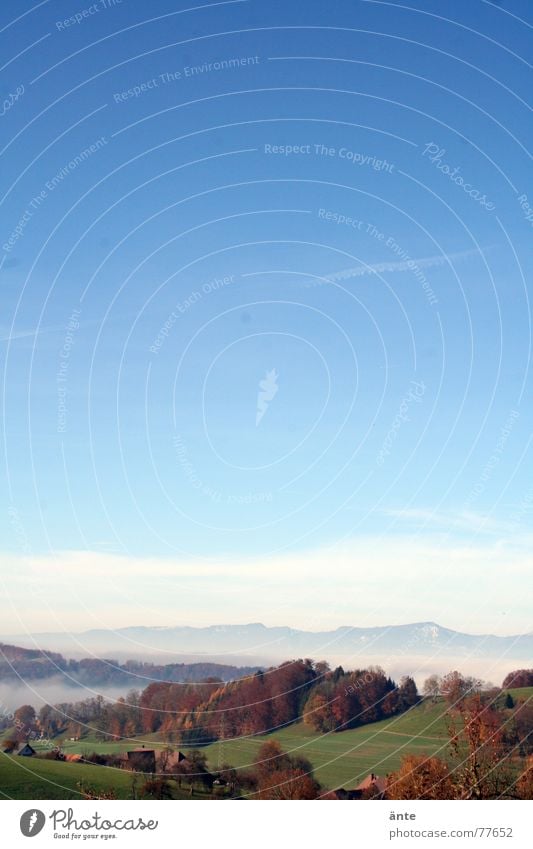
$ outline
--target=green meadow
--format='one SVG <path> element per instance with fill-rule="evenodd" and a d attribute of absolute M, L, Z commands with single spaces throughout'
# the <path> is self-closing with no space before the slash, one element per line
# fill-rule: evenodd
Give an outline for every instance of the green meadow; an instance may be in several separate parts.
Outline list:
<path fill-rule="evenodd" d="M 447 736 L 443 700 L 436 703 L 424 702 L 406 713 L 394 718 L 337 733 L 318 734 L 300 722 L 266 735 L 220 741 L 203 748 L 211 770 L 215 770 L 225 763 L 240 768 L 246 768 L 252 764 L 261 745 L 267 740 L 277 739 L 285 751 L 306 757 L 313 765 L 317 779 L 325 787 L 352 787 L 372 771 L 382 775 L 398 768 L 404 753 L 432 754 L 445 752 Z M 143 744 L 147 747 L 161 748 L 167 744 L 156 734 L 132 740 L 109 742 L 103 742 L 90 735 L 77 742 L 68 741 L 63 744 L 64 751 L 87 753 L 94 751 L 105 753 L 123 751 Z M 170 743 L 174 747 L 186 752 L 186 747 Z"/>
<path fill-rule="evenodd" d="M 124 771 L 107 767 L 47 760 L 34 757 L 30 758 L 11 756 L 0 753 L 0 791 L 2 798 L 21 799 L 79 799 L 83 797 L 76 783 L 82 781 L 85 786 L 89 785 L 100 791 L 113 789 L 117 797 L 121 799 L 131 798 L 132 774 Z"/>
<path fill-rule="evenodd" d="M 337 733 L 318 734 L 299 722 L 265 737 L 245 738 L 214 743 L 205 749 L 210 767 L 215 769 L 219 764 L 228 763 L 234 766 L 244 768 L 252 764 L 259 748 L 266 739 L 276 739 L 287 752 L 306 757 L 313 765 L 316 778 L 325 788 L 354 787 L 371 771 L 383 776 L 400 766 L 402 756 L 407 753 L 445 755 L 447 738 L 443 702 L 434 704 L 425 703 L 398 717 Z"/>
<path fill-rule="evenodd" d="M 145 777 L 141 774 L 113 768 L 80 763 L 71 763 L 35 758 L 26 758 L 0 753 L 0 799 L 44 799 L 79 800 L 84 798 L 77 783 L 82 782 L 84 787 L 99 792 L 113 790 L 117 799 L 138 799 Z M 188 789 L 180 789 L 175 781 L 170 781 L 173 799 L 191 799 Z M 208 799 L 213 797 L 195 788 L 193 799 Z"/>

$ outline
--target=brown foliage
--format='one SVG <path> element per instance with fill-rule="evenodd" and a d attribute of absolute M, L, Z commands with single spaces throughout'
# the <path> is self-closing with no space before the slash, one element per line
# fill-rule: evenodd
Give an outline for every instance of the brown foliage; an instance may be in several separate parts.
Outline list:
<path fill-rule="evenodd" d="M 345 674 L 342 669 L 338 670 L 324 681 L 314 687 L 304 709 L 304 722 L 312 728 L 320 732 L 341 731 L 392 716 L 406 710 L 418 702 L 418 695 L 415 683 L 410 677 L 403 678 L 398 687 L 384 672 L 380 667 L 371 667 L 366 670 L 359 670 Z"/>
<path fill-rule="evenodd" d="M 519 779 L 516 786 L 518 798 L 525 800 L 533 800 L 533 761 L 530 757 L 528 766 Z"/>
<path fill-rule="evenodd" d="M 140 790 L 138 795 L 142 798 L 153 799 L 172 799 L 173 797 L 171 786 L 168 780 L 161 778 L 154 778 L 152 779 L 148 779 Z"/>
<path fill-rule="evenodd" d="M 505 678 L 502 684 L 502 689 L 517 688 L 528 687 L 533 686 L 533 669 L 519 669 L 521 670 L 516 670 L 508 674 Z"/>
<path fill-rule="evenodd" d="M 447 764 L 438 758 L 413 755 L 405 755 L 402 760 L 402 765 L 398 771 L 388 776 L 387 785 L 387 798 L 398 800 L 412 800 L 417 799 L 434 800 L 451 799 L 455 798 L 455 786 Z"/>
<path fill-rule="evenodd" d="M 493 799 L 508 795 L 507 791 L 513 784 L 513 780 L 506 766 L 503 718 L 490 704 L 485 704 L 480 695 L 476 695 L 462 702 L 460 717 L 458 721 L 450 723 L 449 729 L 452 754 L 459 764 L 454 773 L 458 799 Z"/>
<path fill-rule="evenodd" d="M 509 712 L 501 713 L 480 693 L 473 696 L 460 695 L 461 683 L 455 674 L 446 677 L 452 684 L 454 709 L 448 710 L 451 766 L 439 759 L 409 755 L 404 758 L 400 770 L 388 777 L 387 795 L 393 799 L 468 799 L 485 800 L 503 798 L 527 798 L 533 791 L 533 767 L 525 771 L 515 787 L 516 774 L 509 764 L 509 759 L 522 743 L 521 739 L 516 743 L 516 710 L 511 716 L 514 722 L 511 733 L 506 726 L 509 722 Z M 526 712 L 523 716 L 523 732 L 530 726 L 531 716 Z"/>
<path fill-rule="evenodd" d="M 317 797 L 320 790 L 320 786 L 313 777 L 311 763 L 303 757 L 290 755 L 284 752 L 277 741 L 268 741 L 259 748 L 254 765 L 254 772 L 259 793 L 257 798 L 264 799 L 313 799 Z"/>
<path fill-rule="evenodd" d="M 457 671 L 452 671 L 443 677 L 440 684 L 440 691 L 451 707 L 459 709 L 463 701 L 479 691 L 482 681 L 469 676 L 466 677 Z"/>
<path fill-rule="evenodd" d="M 309 800 L 317 798 L 320 788 L 317 782 L 310 776 L 300 769 L 289 769 L 276 770 L 269 775 L 261 782 L 258 797 L 259 799 L 274 800 Z"/>
<path fill-rule="evenodd" d="M 117 798 L 113 788 L 109 788 L 106 790 L 98 790 L 91 785 L 86 784 L 80 780 L 76 785 L 85 799 L 92 800 L 113 800 Z"/>
<path fill-rule="evenodd" d="M 513 711 L 512 718 L 514 729 L 514 740 L 522 753 L 528 755 L 533 752 L 533 704 L 526 702 L 520 702 Z"/>

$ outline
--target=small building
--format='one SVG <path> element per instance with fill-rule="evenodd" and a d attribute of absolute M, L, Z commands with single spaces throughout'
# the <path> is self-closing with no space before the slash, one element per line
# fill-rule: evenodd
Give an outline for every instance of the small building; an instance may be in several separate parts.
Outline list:
<path fill-rule="evenodd" d="M 29 743 L 26 743 L 18 752 L 18 756 L 29 757 L 35 756 L 36 752 Z"/>
<path fill-rule="evenodd" d="M 188 761 L 187 757 L 180 751 L 176 751 L 169 755 L 165 765 L 165 769 L 164 771 L 170 774 L 179 767 L 179 765 Z M 179 772 L 179 768 L 177 771 Z"/>
<path fill-rule="evenodd" d="M 357 798 L 370 799 L 383 799 L 386 791 L 386 780 L 383 778 L 371 772 L 356 788 L 356 792 L 362 794 Z"/>
<path fill-rule="evenodd" d="M 141 772 L 148 773 L 156 773 L 156 757 L 154 749 L 147 749 L 143 748 L 138 748 L 127 752 L 128 765 L 130 769 Z"/>
<path fill-rule="evenodd" d="M 352 800 L 361 798 L 357 790 L 347 790 L 343 788 L 338 789 L 329 791 L 321 796 L 320 798 L 324 800 Z"/>
<path fill-rule="evenodd" d="M 371 772 L 355 789 L 348 789 L 340 788 L 329 792 L 322 797 L 323 799 L 334 800 L 355 800 L 384 799 L 386 790 L 386 780 Z"/>

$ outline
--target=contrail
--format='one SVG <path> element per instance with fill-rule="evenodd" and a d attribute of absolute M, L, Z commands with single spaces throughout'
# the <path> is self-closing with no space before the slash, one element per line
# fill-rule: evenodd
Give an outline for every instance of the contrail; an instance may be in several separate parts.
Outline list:
<path fill-rule="evenodd" d="M 345 269 L 323 277 L 319 280 L 314 280 L 306 284 L 306 287 L 320 286 L 326 283 L 379 273 L 410 271 L 417 269 L 442 266 L 449 262 L 480 254 L 479 249 L 469 249 L 469 250 L 448 254 L 412 259 L 405 254 L 405 260 L 376 263 L 371 265 L 361 265 L 356 267 Z"/>

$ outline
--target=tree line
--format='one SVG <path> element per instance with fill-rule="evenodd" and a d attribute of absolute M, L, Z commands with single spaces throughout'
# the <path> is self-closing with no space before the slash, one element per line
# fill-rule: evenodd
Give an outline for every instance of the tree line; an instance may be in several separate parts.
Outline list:
<path fill-rule="evenodd" d="M 401 713 L 416 704 L 419 698 L 414 681 L 406 676 L 397 685 L 379 666 L 345 673 L 341 666 L 331 670 L 327 663 L 298 659 L 225 683 L 210 676 L 201 682 L 181 683 L 154 681 L 142 690 L 131 690 L 125 697 L 110 701 L 98 696 L 77 701 L 43 706 L 37 714 L 31 706 L 24 705 L 15 712 L 18 738 L 37 731 L 50 739 L 60 736 L 79 738 L 91 731 L 101 738 L 133 738 L 138 735 L 158 732 L 167 741 L 190 745 L 205 744 L 216 740 L 261 734 L 283 727 L 300 719 L 318 732 L 341 731 Z"/>
<path fill-rule="evenodd" d="M 144 687 L 151 681 L 185 682 L 202 681 L 209 677 L 216 678 L 221 681 L 226 681 L 251 674 L 260 667 L 245 667 L 207 662 L 160 664 L 130 660 L 122 664 L 115 659 L 83 658 L 79 660 L 67 659 L 59 653 L 40 650 L 32 650 L 0 643 L 0 681 L 26 681 L 60 677 L 63 683 L 74 686 L 115 686 Z"/>

